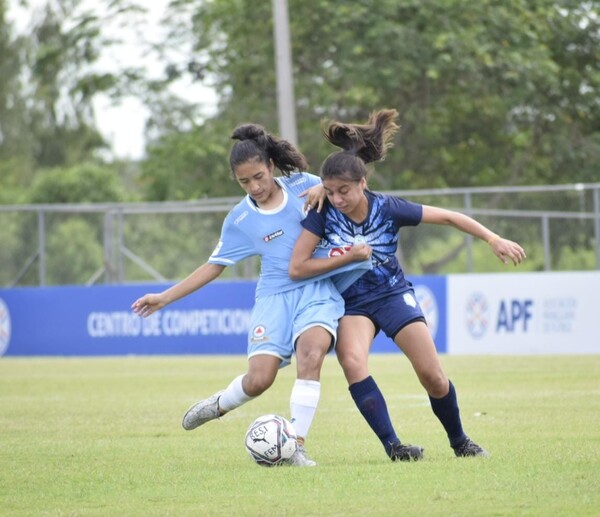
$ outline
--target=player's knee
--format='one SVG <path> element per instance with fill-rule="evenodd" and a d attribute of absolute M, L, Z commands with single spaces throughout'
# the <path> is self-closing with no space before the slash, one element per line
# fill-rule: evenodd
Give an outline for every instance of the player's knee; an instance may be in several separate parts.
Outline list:
<path fill-rule="evenodd" d="M 252 397 L 256 397 L 260 395 L 268 389 L 272 385 L 274 381 L 274 377 L 267 375 L 255 374 L 253 375 L 247 374 L 244 379 L 243 387 L 244 391 L 247 395 Z"/>
<path fill-rule="evenodd" d="M 363 377 L 366 370 L 367 372 L 367 363 L 366 359 L 358 355 L 350 353 L 343 353 L 338 355 L 338 360 L 343 370 L 346 377 L 350 379 L 359 378 Z"/>
<path fill-rule="evenodd" d="M 443 398 L 448 392 L 449 386 L 449 382 L 445 374 L 441 371 L 436 370 L 436 371 L 425 372 L 420 376 L 421 382 L 428 394 L 435 398 Z"/>

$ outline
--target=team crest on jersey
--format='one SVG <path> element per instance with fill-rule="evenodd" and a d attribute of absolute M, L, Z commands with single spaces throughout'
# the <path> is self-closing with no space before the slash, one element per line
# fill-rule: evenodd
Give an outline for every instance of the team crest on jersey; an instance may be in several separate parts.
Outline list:
<path fill-rule="evenodd" d="M 284 233 L 285 232 L 281 229 L 278 230 L 264 237 L 263 238 L 264 242 L 269 242 L 274 239 L 283 235 Z"/>
<path fill-rule="evenodd" d="M 254 327 L 250 341 L 254 343 L 268 340 L 268 337 L 266 333 L 266 328 L 262 325 L 258 325 Z"/>

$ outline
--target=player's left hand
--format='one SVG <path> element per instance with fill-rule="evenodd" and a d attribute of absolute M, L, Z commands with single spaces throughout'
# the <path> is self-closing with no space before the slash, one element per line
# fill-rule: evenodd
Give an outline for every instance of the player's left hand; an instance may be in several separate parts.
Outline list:
<path fill-rule="evenodd" d="M 517 243 L 510 240 L 499 237 L 497 237 L 489 241 L 489 244 L 497 257 L 505 264 L 508 264 L 510 260 L 516 266 L 522 262 L 526 257 L 524 249 Z"/>
<path fill-rule="evenodd" d="M 305 198 L 304 210 L 308 211 L 314 208 L 319 214 L 323 206 L 326 197 L 326 193 L 324 187 L 320 184 L 312 187 L 302 192 L 299 196 Z"/>

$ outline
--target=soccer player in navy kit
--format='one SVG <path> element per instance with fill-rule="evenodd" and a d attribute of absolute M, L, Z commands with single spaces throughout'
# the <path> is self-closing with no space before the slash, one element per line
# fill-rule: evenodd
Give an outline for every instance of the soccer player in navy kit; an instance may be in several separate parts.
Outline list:
<path fill-rule="evenodd" d="M 505 263 L 511 261 L 517 266 L 526 256 L 520 245 L 500 237 L 473 219 L 463 214 L 368 191 L 366 181 L 367 173 L 366 164 L 380 160 L 384 157 L 398 128 L 395 122 L 397 110 L 382 110 L 372 114 L 366 125 L 331 123 L 324 133 L 327 140 L 343 150 L 331 154 L 322 165 L 321 177 L 328 199 L 320 213 L 312 209 L 303 222 L 304 229 L 296 245 L 290 265 L 290 276 L 295 279 L 306 278 L 350 262 L 356 254 L 340 255 L 324 260 L 313 255 L 314 247 L 329 246 L 350 250 L 371 249 L 373 268 L 342 293 L 345 300 L 345 314 L 340 322 L 336 352 L 349 385 L 350 392 L 357 406 L 382 443 L 391 460 L 408 461 L 422 459 L 422 447 L 401 443 L 392 425 L 384 397 L 368 370 L 368 355 L 372 341 L 378 331 L 383 330 L 407 356 L 429 397 L 432 409 L 444 427 L 456 456 L 488 456 L 487 452 L 468 437 L 463 430 L 455 388 L 443 371 L 436 349 L 410 282 L 406 280 L 396 255 L 400 227 L 423 223 L 449 225 L 487 242 L 495 254 Z"/>
<path fill-rule="evenodd" d="M 320 371 L 325 356 L 335 342 L 338 321 L 344 313 L 344 304 L 338 290 L 371 267 L 368 250 L 357 250 L 355 265 L 335 271 L 335 277 L 329 271 L 320 277 L 297 281 L 292 280 L 287 272 L 294 245 L 302 229 L 301 222 L 306 214 L 301 196 L 309 187 L 322 184 L 319 177 L 296 170 L 305 170 L 307 165 L 304 156 L 291 144 L 268 133 L 259 125 L 247 124 L 236 128 L 232 136 L 235 141 L 230 154 L 230 164 L 234 177 L 247 194 L 228 214 L 223 224 L 220 240 L 208 261 L 182 281 L 158 294 L 147 294 L 135 301 L 131 307 L 137 314 L 146 317 L 168 304 L 197 290 L 217 278 L 226 267 L 248 257 L 259 255 L 262 261 L 248 339 L 248 372 L 235 378 L 226 389 L 194 404 L 184 416 L 182 424 L 185 430 L 191 430 L 236 408 L 261 394 L 272 385 L 280 367 L 290 363 L 292 354 L 296 352 L 297 376 L 290 398 L 291 420 L 298 435 L 300 446 L 289 463 L 298 466 L 315 466 L 315 462 L 308 457 L 303 445 L 314 416 L 320 395 Z M 275 167 L 281 171 L 282 177 L 274 177 Z"/>

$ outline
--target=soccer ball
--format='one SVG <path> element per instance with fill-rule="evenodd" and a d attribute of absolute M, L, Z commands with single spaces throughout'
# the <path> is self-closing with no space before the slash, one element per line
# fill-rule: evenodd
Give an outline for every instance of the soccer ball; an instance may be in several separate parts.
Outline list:
<path fill-rule="evenodd" d="M 245 442 L 246 449 L 255 462 L 262 466 L 276 466 L 293 455 L 297 448 L 297 435 L 291 423 L 283 417 L 273 414 L 269 414 L 257 418 L 249 427 L 246 433 Z"/>

